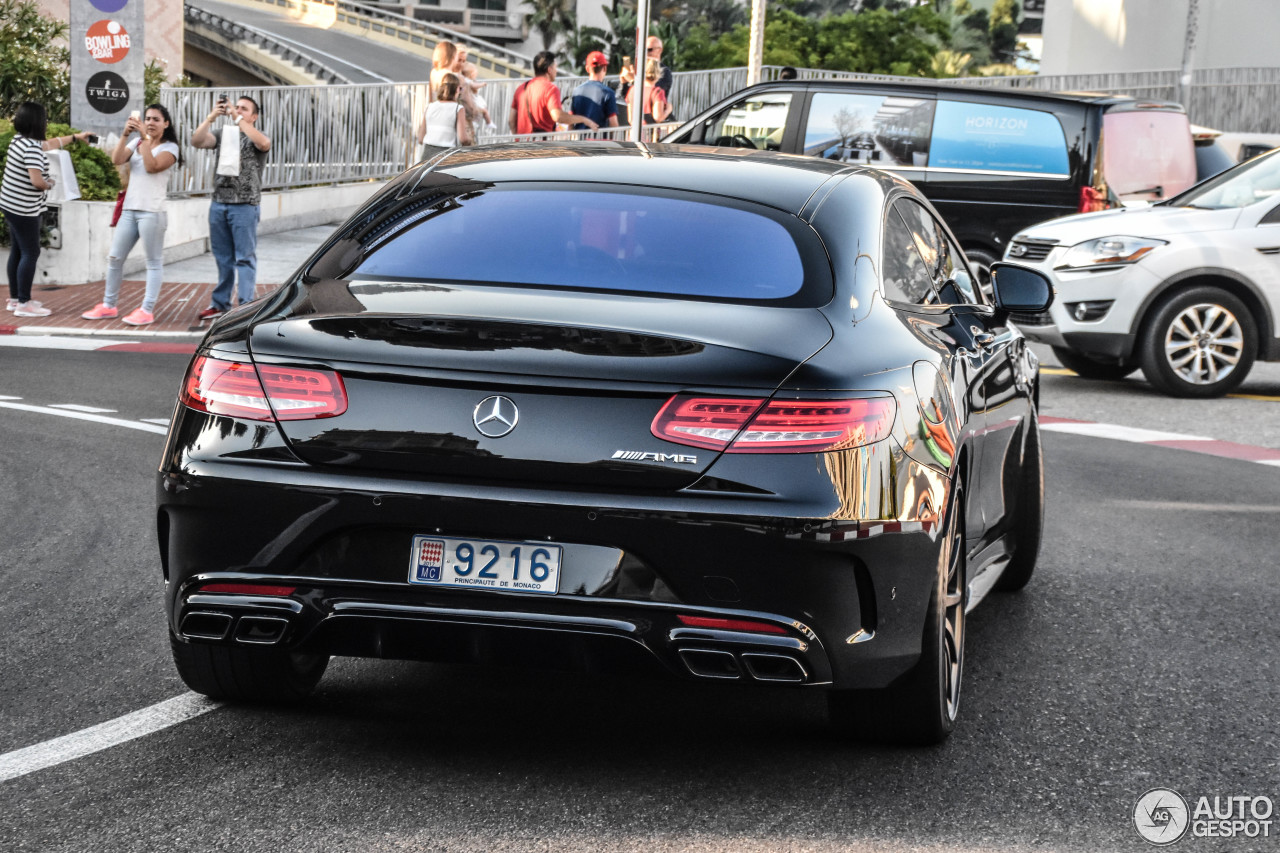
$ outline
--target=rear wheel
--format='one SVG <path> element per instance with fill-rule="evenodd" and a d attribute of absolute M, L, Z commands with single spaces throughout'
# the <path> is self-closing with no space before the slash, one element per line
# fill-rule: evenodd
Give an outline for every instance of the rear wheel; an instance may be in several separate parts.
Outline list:
<path fill-rule="evenodd" d="M 1180 292 L 1157 307 L 1144 331 L 1141 341 L 1142 369 L 1148 381 L 1160 391 L 1175 397 L 1206 398 L 1224 395 L 1239 385 L 1249 372 L 1257 354 L 1258 340 L 1256 326 L 1246 306 L 1234 295 L 1213 286 L 1199 286 Z"/>
<path fill-rule="evenodd" d="M 212 645 L 183 642 L 171 635 L 170 639 L 173 658 L 181 678 L 192 690 L 214 699 L 259 704 L 287 704 L 299 702 L 310 694 L 323 675 L 328 663 L 328 656 L 294 654 L 278 649 Z"/>
<path fill-rule="evenodd" d="M 1013 542 L 1012 557 L 993 588 L 1000 591 L 1014 591 L 1022 589 L 1030 580 L 1036 566 L 1041 545 L 1044 514 L 1044 471 L 1038 418 L 1033 414 L 1029 420 L 1030 428 L 1027 436 L 1019 482 L 1015 495 Z"/>
<path fill-rule="evenodd" d="M 1071 370 L 1083 378 L 1101 380 L 1117 380 L 1125 378 L 1138 369 L 1138 364 L 1125 364 L 1118 361 L 1109 361 L 1097 359 L 1062 347 L 1052 347 L 1052 351 L 1062 366 Z"/>
<path fill-rule="evenodd" d="M 941 743 L 953 730 L 958 711 L 964 654 L 966 571 L 963 496 L 958 480 L 950 512 L 949 527 L 923 629 L 921 658 L 913 668 L 886 688 L 879 690 L 833 690 L 828 694 L 830 722 L 840 733 L 857 740 L 919 746 Z"/>

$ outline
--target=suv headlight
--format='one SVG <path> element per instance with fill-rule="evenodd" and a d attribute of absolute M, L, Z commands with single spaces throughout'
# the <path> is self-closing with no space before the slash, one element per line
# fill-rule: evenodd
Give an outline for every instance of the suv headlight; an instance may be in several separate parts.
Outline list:
<path fill-rule="evenodd" d="M 1126 236 L 1109 236 L 1084 242 L 1071 247 L 1063 256 L 1057 268 L 1091 268 L 1123 265 L 1135 263 L 1154 249 L 1167 244 L 1167 241 L 1149 238 L 1141 238 Z"/>

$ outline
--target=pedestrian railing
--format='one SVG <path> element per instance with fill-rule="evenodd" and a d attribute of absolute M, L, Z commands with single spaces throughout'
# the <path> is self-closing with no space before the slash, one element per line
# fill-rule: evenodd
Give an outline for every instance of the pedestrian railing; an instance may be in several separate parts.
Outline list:
<path fill-rule="evenodd" d="M 234 90 L 254 97 L 263 108 L 259 126 L 274 142 L 263 176 L 264 189 L 390 178 L 411 164 L 414 151 L 414 125 L 426 106 L 426 83 L 266 87 Z M 1196 72 L 1189 90 L 1188 109 L 1192 122 L 1226 131 L 1280 133 L 1280 68 L 1206 69 Z M 1162 99 L 1174 99 L 1178 81 L 1176 72 L 1136 72 L 1124 74 L 1043 77 L 961 78 L 950 82 L 980 85 L 1006 85 L 1055 90 L 1091 90 Z M 677 120 L 687 120 L 746 85 L 746 68 L 675 73 L 670 98 Z M 495 79 L 481 89 L 494 127 L 481 129 L 479 144 L 517 139 L 539 141 L 581 138 L 628 139 L 625 129 L 515 137 L 508 133 L 509 106 L 519 81 Z M 164 88 L 161 95 L 184 141 L 213 108 L 215 94 L 225 89 Z M 188 164 L 170 179 L 171 194 L 207 193 L 213 189 L 213 153 L 183 145 Z M 800 76 L 872 79 L 907 79 L 831 73 L 804 68 Z M 574 88 L 587 78 L 562 76 L 556 80 L 567 103 Z M 645 141 L 652 141 L 677 122 L 646 128 Z M 779 67 L 765 67 L 765 79 L 776 77 Z"/>

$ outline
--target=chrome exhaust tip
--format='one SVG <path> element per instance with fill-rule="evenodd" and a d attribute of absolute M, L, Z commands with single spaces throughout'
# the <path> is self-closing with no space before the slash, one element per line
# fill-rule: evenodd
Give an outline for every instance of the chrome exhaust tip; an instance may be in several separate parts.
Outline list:
<path fill-rule="evenodd" d="M 690 673 L 697 677 L 721 679 L 740 679 L 742 674 L 735 656 L 730 652 L 721 650 L 701 649 L 680 649 L 678 653 Z"/>

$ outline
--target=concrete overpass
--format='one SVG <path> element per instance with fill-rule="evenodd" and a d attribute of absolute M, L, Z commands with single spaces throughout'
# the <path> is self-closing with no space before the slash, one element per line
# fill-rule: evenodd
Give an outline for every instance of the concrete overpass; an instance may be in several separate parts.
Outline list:
<path fill-rule="evenodd" d="M 303 0 L 285 0 L 285 6 L 261 0 L 186 0 L 184 64 L 187 74 L 215 85 L 305 85 L 321 83 L 421 82 L 429 77 L 431 53 L 438 40 L 446 38 L 467 45 L 470 60 L 477 65 L 483 78 L 517 78 L 531 75 L 529 59 L 497 45 L 385 13 L 351 2 L 316 3 Z"/>

